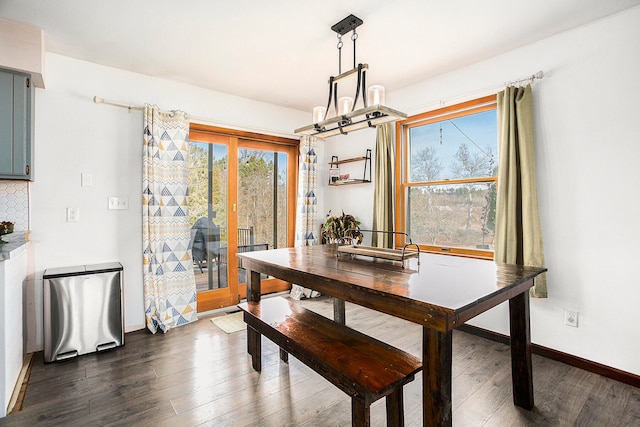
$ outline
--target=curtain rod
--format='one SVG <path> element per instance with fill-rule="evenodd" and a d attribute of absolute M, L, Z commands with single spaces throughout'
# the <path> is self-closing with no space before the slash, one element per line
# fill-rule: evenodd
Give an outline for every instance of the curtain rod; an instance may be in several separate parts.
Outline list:
<path fill-rule="evenodd" d="M 132 105 L 114 101 L 107 100 L 103 98 L 94 95 L 93 99 L 94 103 L 99 104 L 97 103 L 102 103 L 110 105 L 115 106 L 126 108 L 130 111 L 133 110 L 139 110 L 141 111 L 145 108 L 142 106 Z"/>
<path fill-rule="evenodd" d="M 506 81 L 501 85 L 497 85 L 454 96 L 415 108 L 407 112 L 411 116 L 435 109 L 443 107 L 447 105 L 452 105 L 476 98 L 489 95 L 497 92 L 508 86 L 514 85 L 526 82 L 532 83 L 534 81 L 543 79 L 544 75 L 544 71 L 539 71 L 527 77 L 511 81 Z"/>
<path fill-rule="evenodd" d="M 541 70 L 536 73 L 525 78 L 522 78 L 517 80 L 506 82 L 505 81 L 504 86 L 509 86 L 513 85 L 527 82 L 532 83 L 533 81 L 543 79 L 544 75 L 543 71 Z"/>
<path fill-rule="evenodd" d="M 194 116 L 190 116 L 190 121 L 198 123 L 212 126 L 225 127 L 231 129 L 252 132 L 256 132 L 275 136 L 279 136 L 294 139 L 299 139 L 298 135 L 291 134 L 283 132 L 240 125 L 227 123 L 219 122 L 213 120 Z M 105 104 L 128 109 L 130 113 L 133 110 L 143 111 L 145 106 L 129 104 L 105 99 L 105 98 L 94 96 L 92 101 L 97 104 Z"/>

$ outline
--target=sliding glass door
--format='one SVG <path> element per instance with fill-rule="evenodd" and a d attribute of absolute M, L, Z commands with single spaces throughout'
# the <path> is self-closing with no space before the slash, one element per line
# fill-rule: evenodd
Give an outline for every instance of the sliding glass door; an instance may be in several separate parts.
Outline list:
<path fill-rule="evenodd" d="M 297 140 L 292 140 L 192 124 L 190 138 L 189 206 L 191 219 L 192 251 L 198 296 L 198 312 L 236 304 L 246 296 L 245 273 L 238 261 L 236 253 L 260 250 L 266 250 L 293 245 L 294 235 L 297 157 Z M 263 280 L 262 293 L 275 292 L 288 289 L 289 284 L 275 279 Z"/>

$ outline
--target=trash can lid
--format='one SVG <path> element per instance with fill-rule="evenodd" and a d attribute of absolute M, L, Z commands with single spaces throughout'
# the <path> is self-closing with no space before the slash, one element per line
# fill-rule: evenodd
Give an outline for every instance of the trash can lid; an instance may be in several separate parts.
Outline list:
<path fill-rule="evenodd" d="M 94 274 L 117 271 L 122 271 L 123 267 L 121 263 L 117 262 L 112 262 L 108 263 L 97 264 L 55 268 L 44 270 L 43 279 L 48 279 L 52 278 L 74 276 L 88 274 Z"/>

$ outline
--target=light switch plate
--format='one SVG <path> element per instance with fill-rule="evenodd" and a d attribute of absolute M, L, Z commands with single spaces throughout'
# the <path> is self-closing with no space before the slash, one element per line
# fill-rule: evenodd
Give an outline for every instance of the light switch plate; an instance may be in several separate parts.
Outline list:
<path fill-rule="evenodd" d="M 93 186 L 93 175 L 90 173 L 81 173 L 81 186 Z"/>
<path fill-rule="evenodd" d="M 108 209 L 113 210 L 127 210 L 129 207 L 128 198 L 124 197 L 109 197 L 108 200 Z"/>

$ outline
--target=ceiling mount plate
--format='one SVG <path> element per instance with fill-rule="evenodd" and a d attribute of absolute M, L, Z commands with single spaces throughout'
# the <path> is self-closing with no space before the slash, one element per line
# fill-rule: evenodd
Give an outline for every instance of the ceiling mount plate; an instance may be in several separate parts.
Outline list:
<path fill-rule="evenodd" d="M 341 35 L 344 35 L 350 31 L 354 30 L 354 29 L 363 24 L 363 21 L 359 18 L 351 14 L 339 22 L 333 25 L 331 28 L 333 31 Z"/>

